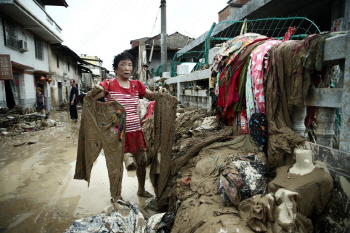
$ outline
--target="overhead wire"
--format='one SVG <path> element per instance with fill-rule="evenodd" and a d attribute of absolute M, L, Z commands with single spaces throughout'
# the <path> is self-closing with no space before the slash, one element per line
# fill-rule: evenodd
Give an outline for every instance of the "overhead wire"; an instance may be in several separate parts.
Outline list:
<path fill-rule="evenodd" d="M 160 8 L 159 8 L 157 13 L 153 27 L 151 32 L 151 36 L 153 36 L 153 33 L 155 26 L 156 25 L 160 10 Z"/>

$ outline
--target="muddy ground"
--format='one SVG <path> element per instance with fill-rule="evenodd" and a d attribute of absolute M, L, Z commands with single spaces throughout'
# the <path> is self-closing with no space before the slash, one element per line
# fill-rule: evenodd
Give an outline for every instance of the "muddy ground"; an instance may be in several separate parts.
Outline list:
<path fill-rule="evenodd" d="M 80 123 L 75 123 L 70 121 L 68 112 L 52 112 L 49 118 L 60 122 L 58 126 L 39 131 L 26 133 L 16 136 L 0 136 L 0 232 L 63 232 L 76 219 L 99 213 L 110 204 L 110 199 L 108 175 L 104 156 L 102 152 L 95 163 L 92 170 L 90 188 L 85 180 L 73 180 L 75 168 L 78 132 Z M 137 179 L 134 171 L 130 172 L 124 171 L 122 193 L 124 199 L 138 204 L 143 207 L 147 199 L 137 196 Z M 154 195 L 153 189 L 147 173 L 146 189 Z M 17 147 L 13 146 L 24 142 L 37 142 L 33 144 L 26 144 Z"/>

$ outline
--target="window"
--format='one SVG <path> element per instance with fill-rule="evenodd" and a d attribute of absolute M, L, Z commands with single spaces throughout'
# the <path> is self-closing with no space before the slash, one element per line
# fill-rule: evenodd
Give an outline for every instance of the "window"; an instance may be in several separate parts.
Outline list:
<path fill-rule="evenodd" d="M 77 73 L 77 68 L 78 67 L 74 66 L 75 76 Z"/>
<path fill-rule="evenodd" d="M 56 54 L 57 66 L 58 69 L 59 67 L 59 56 L 60 55 Z"/>
<path fill-rule="evenodd" d="M 68 73 L 70 70 L 70 63 L 71 62 L 67 61 L 67 67 Z"/>
<path fill-rule="evenodd" d="M 5 34 L 5 45 L 14 49 L 18 50 L 18 38 L 17 33 L 16 24 L 11 21 L 7 19 L 3 19 L 3 22 Z"/>
<path fill-rule="evenodd" d="M 36 37 L 34 38 L 35 40 L 35 54 L 36 58 L 40 60 L 44 60 L 43 42 L 42 40 Z"/>

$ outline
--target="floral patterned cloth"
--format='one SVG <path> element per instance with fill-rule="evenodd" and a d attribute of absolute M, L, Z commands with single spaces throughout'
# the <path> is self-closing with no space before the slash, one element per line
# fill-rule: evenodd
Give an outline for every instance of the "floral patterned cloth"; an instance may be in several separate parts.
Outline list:
<path fill-rule="evenodd" d="M 249 109 L 249 113 L 248 117 L 249 119 L 254 112 L 260 113 L 266 113 L 265 106 L 265 97 L 263 85 L 264 81 L 264 74 L 266 73 L 268 65 L 268 61 L 269 61 L 267 56 L 270 50 L 274 45 L 283 42 L 279 40 L 268 40 L 263 44 L 257 47 L 251 54 L 251 61 L 249 77 L 252 79 L 248 81 L 248 74 L 247 77 L 247 88 L 246 99 L 247 109 Z M 252 95 L 253 99 L 254 102 L 252 102 Z"/>

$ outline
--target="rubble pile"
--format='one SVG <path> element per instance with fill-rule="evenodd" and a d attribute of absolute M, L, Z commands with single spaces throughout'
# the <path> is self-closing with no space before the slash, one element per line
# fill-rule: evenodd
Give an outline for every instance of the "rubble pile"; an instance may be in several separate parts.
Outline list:
<path fill-rule="evenodd" d="M 2 136 L 15 136 L 23 133 L 24 132 L 31 132 L 46 129 L 44 128 L 57 126 L 57 122 L 53 120 L 48 118 L 49 114 L 46 115 L 35 112 L 34 113 L 24 114 L 23 110 L 20 106 L 16 106 L 10 110 L 7 108 L 0 108 L 0 132 Z"/>

